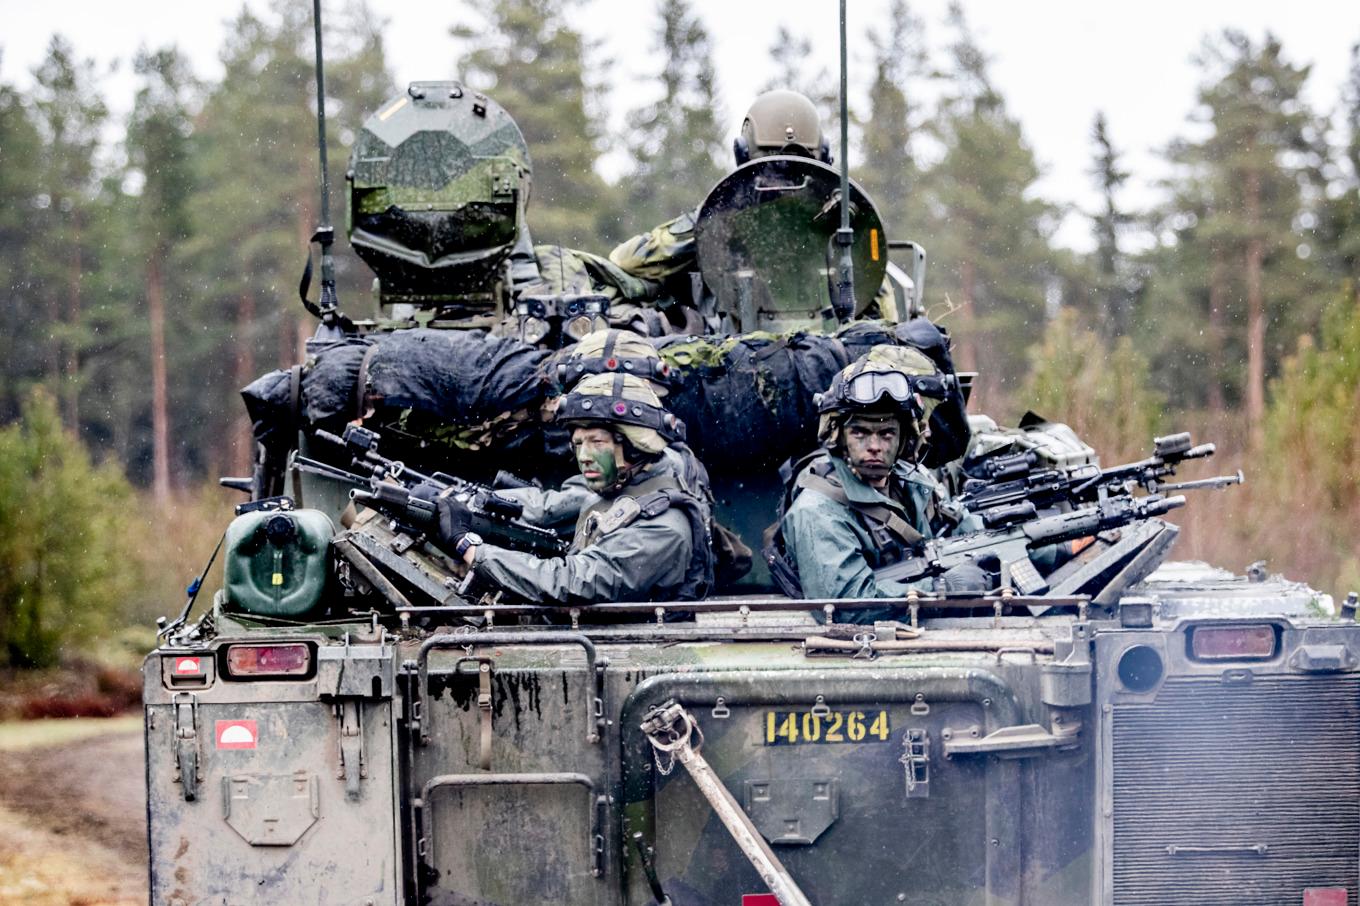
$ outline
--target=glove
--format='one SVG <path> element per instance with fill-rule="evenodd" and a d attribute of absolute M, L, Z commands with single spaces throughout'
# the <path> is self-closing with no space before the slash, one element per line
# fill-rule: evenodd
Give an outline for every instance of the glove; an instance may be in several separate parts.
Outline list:
<path fill-rule="evenodd" d="M 945 592 L 963 592 L 982 593 L 990 590 L 993 586 L 989 573 L 980 566 L 973 562 L 965 562 L 956 565 L 941 575 L 940 579 Z"/>
<path fill-rule="evenodd" d="M 462 537 L 471 530 L 472 514 L 466 505 L 450 495 L 439 498 L 436 505 L 438 520 L 438 535 L 441 546 L 451 550 Z"/>

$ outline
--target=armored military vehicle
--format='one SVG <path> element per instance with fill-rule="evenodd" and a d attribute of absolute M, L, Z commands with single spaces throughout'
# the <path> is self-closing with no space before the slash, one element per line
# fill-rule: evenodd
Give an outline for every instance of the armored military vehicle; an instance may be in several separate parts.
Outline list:
<path fill-rule="evenodd" d="M 1081 536 L 1083 552 L 1044 577 L 1007 569 L 995 594 L 959 596 L 923 591 L 897 602 L 899 619 L 862 625 L 853 615 L 883 600 L 796 600 L 774 593 L 761 571 L 707 599 L 554 608 L 466 595 L 457 565 L 430 540 L 428 502 L 408 492 L 412 479 L 455 487 L 499 539 L 551 554 L 558 539 L 526 528 L 493 488 L 469 481 L 513 460 L 542 464 L 552 431 L 534 416 L 542 392 L 507 376 L 540 370 L 551 354 L 536 344 L 566 341 L 626 303 L 630 322 L 651 323 L 634 287 L 595 257 L 574 254 L 579 284 L 544 286 L 523 226 L 530 158 L 513 120 L 490 99 L 453 83 L 418 83 L 368 120 L 351 166 L 351 242 L 378 275 L 384 318 L 346 325 L 327 303 L 308 366 L 268 376 L 249 393 L 260 459 L 222 546 L 224 581 L 166 624 L 143 669 L 152 904 L 741 904 L 908 904 L 925 905 L 1356 904 L 1360 891 L 1360 637 L 1352 598 L 1337 613 L 1329 596 L 1278 577 L 1165 562 L 1176 529 L 1155 516 L 1175 505 L 1174 466 L 1209 451 L 1181 435 L 1159 439 L 1150 459 L 1110 470 L 1060 427 L 1036 421 L 1010 433 L 982 423 L 957 475 L 961 493 L 998 516 L 987 530 L 1013 546 Z M 718 187 L 703 248 L 745 249 L 736 263 L 711 250 L 693 283 L 700 318 L 723 317 L 738 330 L 820 313 L 839 251 L 798 212 L 824 208 L 837 190 L 818 162 L 790 160 L 740 170 Z M 836 325 L 836 333 L 658 339 L 686 380 L 670 400 L 714 447 L 727 441 L 685 394 L 736 374 L 764 375 L 780 355 L 802 367 L 838 344 L 940 341 L 918 317 L 925 258 L 919 247 L 893 246 L 862 195 L 856 308 L 863 308 L 886 270 L 895 282 L 898 323 Z M 759 458 L 716 477 L 718 511 L 754 549 L 777 504 Z M 794 383 L 784 396 L 752 390 L 748 444 L 786 436 L 810 445 L 808 387 Z M 795 240 L 828 256 L 799 279 L 779 262 L 785 248 L 715 240 L 789 230 Z M 941 428 L 940 467 L 964 454 L 960 407 Z M 907 255 L 902 269 L 887 267 L 888 250 Z M 1116 503 L 1133 515 L 1109 522 Z"/>

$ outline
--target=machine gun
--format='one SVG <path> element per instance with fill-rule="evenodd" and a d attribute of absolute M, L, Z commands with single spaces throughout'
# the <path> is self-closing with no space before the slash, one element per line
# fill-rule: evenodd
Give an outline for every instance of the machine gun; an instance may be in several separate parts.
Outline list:
<path fill-rule="evenodd" d="M 1194 445 L 1189 431 L 1155 438 L 1152 456 L 1136 462 L 1101 469 L 1096 466 L 1079 466 L 1071 469 L 1039 468 L 1039 457 L 1032 451 L 985 459 L 972 470 L 982 474 L 966 479 L 958 500 L 990 529 L 1034 518 L 1041 512 L 1103 501 L 1113 494 L 1125 494 L 1133 487 L 1141 487 L 1150 495 L 1187 490 L 1223 488 L 1244 482 L 1242 473 L 1177 483 L 1164 482 L 1182 462 L 1214 455 L 1215 445 L 1211 443 Z"/>
<path fill-rule="evenodd" d="M 911 582 L 940 576 L 955 566 L 965 563 L 977 563 L 993 555 L 999 560 L 1003 574 L 1003 583 L 1026 595 L 1043 594 L 1049 587 L 1028 558 L 1033 549 L 1092 536 L 1164 514 L 1185 504 L 1185 496 L 1151 495 L 1136 497 L 1127 494 L 1113 497 L 1050 516 L 1036 517 L 1031 504 L 1029 521 L 1020 521 L 970 534 L 925 541 L 920 555 L 874 570 L 876 581 Z"/>
<path fill-rule="evenodd" d="M 384 457 L 378 452 L 379 434 L 357 425 L 347 425 L 341 437 L 322 430 L 315 431 L 316 437 L 341 446 L 351 455 L 353 465 L 365 474 L 359 474 L 300 455 L 294 456 L 292 462 L 295 468 L 354 485 L 349 497 L 355 502 L 387 514 L 414 534 L 429 532 L 437 525 L 437 498 L 450 495 L 467 506 L 472 515 L 471 529 L 491 543 L 545 557 L 557 557 L 566 554 L 567 543 L 553 531 L 524 521 L 522 504 L 486 486 L 440 472 L 426 475 L 407 467 L 404 463 Z"/>

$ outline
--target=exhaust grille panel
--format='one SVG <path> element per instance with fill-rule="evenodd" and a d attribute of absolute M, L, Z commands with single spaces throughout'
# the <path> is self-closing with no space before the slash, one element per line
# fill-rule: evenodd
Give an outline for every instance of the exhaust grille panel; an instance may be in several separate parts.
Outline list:
<path fill-rule="evenodd" d="M 1164 906 L 1171 903 L 1194 903 L 1203 906 L 1272 906 L 1302 903 L 1305 888 L 1345 887 L 1348 905 L 1355 906 L 1360 865 L 1360 676 L 1257 676 L 1231 684 L 1215 678 L 1169 678 L 1151 703 L 1119 703 L 1112 710 L 1114 906 Z"/>

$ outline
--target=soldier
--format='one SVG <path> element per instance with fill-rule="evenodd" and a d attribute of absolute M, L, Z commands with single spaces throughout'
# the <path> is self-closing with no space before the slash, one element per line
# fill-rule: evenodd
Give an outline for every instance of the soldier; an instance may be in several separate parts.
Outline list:
<path fill-rule="evenodd" d="M 550 423 L 563 394 L 571 390 L 586 376 L 601 374 L 629 374 L 645 379 L 659 399 L 666 395 L 670 370 L 653 345 L 643 337 L 631 331 L 610 328 L 589 333 L 548 361 L 547 381 L 556 389 L 545 402 L 543 418 Z M 599 499 L 579 473 L 566 479 L 557 491 L 533 487 L 502 489 L 500 493 L 523 504 L 525 520 L 559 531 L 570 531 L 582 510 Z M 707 472 L 686 444 L 673 439 L 662 455 L 670 461 L 684 489 L 705 503 L 706 509 L 711 509 L 711 494 Z M 565 444 L 571 429 L 549 423 L 547 430 L 564 435 L 550 443 L 550 450 Z"/>
<path fill-rule="evenodd" d="M 800 93 L 786 90 L 776 90 L 762 94 L 753 102 L 744 119 L 740 134 L 734 141 L 734 158 L 738 167 L 755 158 L 774 154 L 804 156 L 831 163 L 830 149 L 821 131 L 818 112 L 812 102 Z M 611 261 L 634 276 L 658 282 L 695 269 L 695 211 L 686 213 L 647 232 L 619 244 L 609 255 Z"/>
<path fill-rule="evenodd" d="M 825 448 L 798 464 L 787 496 L 793 498 L 782 518 L 771 555 L 776 578 L 789 566 L 797 573 L 779 584 L 808 598 L 904 597 L 908 586 L 875 580 L 873 570 L 904 558 L 920 540 L 978 528 L 971 517 L 948 502 L 942 485 L 917 461 L 924 442 L 930 411 L 945 392 L 942 378 L 924 354 L 906 347 L 877 346 L 855 363 L 842 370 L 817 400 L 820 414 L 819 439 Z M 981 591 L 989 587 L 986 573 L 978 567 L 967 563 L 943 576 L 946 591 Z M 857 610 L 850 619 L 869 622 L 885 614 Z"/>
<path fill-rule="evenodd" d="M 683 424 L 661 406 L 659 398 L 643 378 L 617 373 L 588 376 L 561 399 L 556 418 L 572 429 L 571 444 L 585 486 L 598 498 L 580 511 L 571 548 L 565 557 L 547 559 L 486 544 L 470 530 L 466 507 L 449 496 L 438 500 L 440 542 L 473 571 L 473 585 L 507 592 L 514 598 L 538 603 L 576 605 L 618 601 L 699 599 L 705 595 L 712 583 L 713 557 L 705 506 L 683 486 L 674 461 L 665 455 L 670 441 L 683 438 Z"/>
<path fill-rule="evenodd" d="M 734 157 L 737 168 L 757 158 L 774 155 L 807 157 L 831 165 L 833 158 L 828 141 L 822 131 L 818 112 L 811 100 L 797 92 L 783 89 L 766 92 L 755 99 L 744 118 L 740 133 L 734 141 Z M 660 304 L 665 304 L 666 295 L 688 302 L 693 291 L 687 286 L 673 286 L 672 278 L 697 270 L 695 226 L 698 210 L 682 215 L 621 243 L 610 252 L 609 260 L 632 276 L 653 282 L 659 287 L 665 287 Z M 889 319 L 896 318 L 892 283 L 886 277 L 867 314 Z"/>

